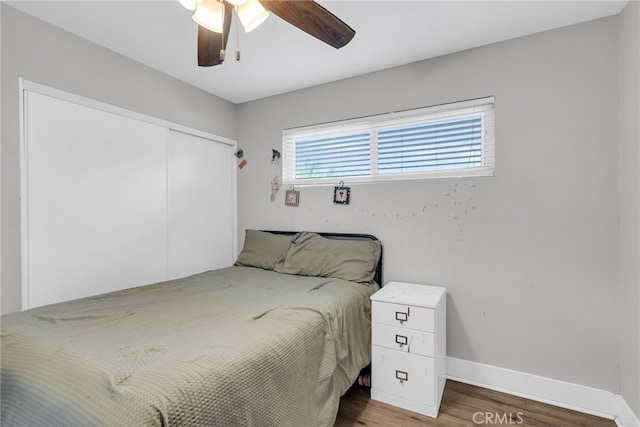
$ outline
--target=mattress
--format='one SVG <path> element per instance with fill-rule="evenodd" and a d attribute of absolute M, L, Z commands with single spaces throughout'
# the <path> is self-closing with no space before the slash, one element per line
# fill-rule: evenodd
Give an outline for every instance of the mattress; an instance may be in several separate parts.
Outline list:
<path fill-rule="evenodd" d="M 370 362 L 370 297 L 379 286 L 325 277 L 306 277 L 249 267 L 234 266 L 175 280 L 33 309 L 2 317 L 1 350 L 1 425 L 6 426 L 310 426 L 332 426 L 335 420 L 340 397 L 351 385 L 361 369 Z"/>

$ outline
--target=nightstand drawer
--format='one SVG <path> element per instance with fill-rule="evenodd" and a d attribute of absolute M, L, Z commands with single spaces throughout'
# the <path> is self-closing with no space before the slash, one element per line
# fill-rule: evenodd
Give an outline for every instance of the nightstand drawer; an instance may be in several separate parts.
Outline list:
<path fill-rule="evenodd" d="M 383 347 L 424 356 L 433 357 L 435 344 L 434 341 L 434 334 L 432 333 L 382 324 L 374 323 L 372 326 L 372 344 Z"/>
<path fill-rule="evenodd" d="M 435 390 L 434 359 L 375 346 L 372 346 L 372 390 L 378 390 L 401 398 L 418 402 L 427 405 L 435 405 Z"/>
<path fill-rule="evenodd" d="M 434 332 L 434 310 L 429 308 L 393 303 L 389 303 L 377 301 L 373 301 L 372 308 L 372 322 L 422 331 L 430 332 Z"/>

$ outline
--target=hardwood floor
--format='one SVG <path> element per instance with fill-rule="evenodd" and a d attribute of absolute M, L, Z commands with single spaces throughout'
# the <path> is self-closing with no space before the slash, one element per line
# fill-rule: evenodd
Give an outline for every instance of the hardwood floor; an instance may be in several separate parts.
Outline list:
<path fill-rule="evenodd" d="M 334 427 L 363 426 L 398 427 L 421 427 L 440 426 L 445 427 L 507 425 L 558 427 L 616 427 L 614 421 L 565 409 L 515 396 L 448 380 L 445 389 L 438 419 L 432 418 L 369 399 L 369 388 L 354 386 L 342 397 L 338 416 Z"/>

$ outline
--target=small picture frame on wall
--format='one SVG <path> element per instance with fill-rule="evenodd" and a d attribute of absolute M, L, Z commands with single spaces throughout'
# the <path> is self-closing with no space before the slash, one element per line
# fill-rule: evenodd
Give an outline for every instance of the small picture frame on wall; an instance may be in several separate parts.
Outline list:
<path fill-rule="evenodd" d="M 295 190 L 288 190 L 286 191 L 285 200 L 285 205 L 287 206 L 298 207 L 299 205 L 299 191 Z"/>
<path fill-rule="evenodd" d="M 341 186 L 343 185 L 334 187 L 333 203 L 336 204 L 348 205 L 350 202 L 350 187 Z"/>

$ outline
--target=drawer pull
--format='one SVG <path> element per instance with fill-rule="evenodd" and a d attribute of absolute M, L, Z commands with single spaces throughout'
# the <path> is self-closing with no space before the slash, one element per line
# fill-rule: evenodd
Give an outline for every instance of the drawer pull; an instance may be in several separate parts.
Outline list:
<path fill-rule="evenodd" d="M 408 373 L 403 371 L 397 370 L 396 371 L 396 378 L 400 380 L 401 383 L 405 382 L 403 381 L 408 381 Z"/>
<path fill-rule="evenodd" d="M 398 320 L 402 324 L 403 322 L 408 320 L 409 313 L 408 310 L 405 314 L 405 312 L 400 312 L 396 311 L 395 316 L 397 321 Z"/>
<path fill-rule="evenodd" d="M 396 337 L 395 339 L 396 343 L 400 345 L 401 349 L 405 344 L 406 346 L 408 344 L 408 340 L 407 336 L 397 335 L 396 333 Z"/>

